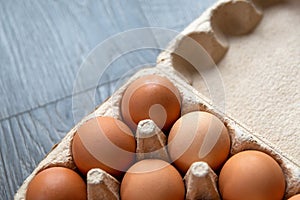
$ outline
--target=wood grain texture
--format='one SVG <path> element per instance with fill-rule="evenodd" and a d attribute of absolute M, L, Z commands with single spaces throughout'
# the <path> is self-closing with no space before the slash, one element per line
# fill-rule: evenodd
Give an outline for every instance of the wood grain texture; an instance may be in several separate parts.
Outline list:
<path fill-rule="evenodd" d="M 180 31 L 216 0 L 205 0 L 201 1 L 191 0 L 169 1 L 164 2 L 156 0 L 152 1 L 99 1 L 83 0 L 69 1 L 65 0 L 47 1 L 13 1 L 0 1 L 0 105 L 0 191 L 1 199 L 12 199 L 15 192 L 25 179 L 52 147 L 56 143 L 71 129 L 74 124 L 72 109 L 72 95 L 74 80 L 82 62 L 96 45 L 113 35 L 130 29 L 153 26 Z M 127 55 L 115 61 L 100 82 L 95 96 L 87 97 L 93 99 L 95 106 L 107 98 L 120 83 L 119 78 L 123 76 L 130 71 L 138 66 L 154 63 L 159 50 L 146 50 Z M 81 115 L 85 114 L 90 111 L 83 109 Z M 81 96 L 91 91 L 82 91 Z"/>
<path fill-rule="evenodd" d="M 1 90 L 0 104 L 4 105 L 0 110 L 0 119 L 37 107 L 72 94 L 73 82 L 81 62 L 96 45 L 110 36 L 129 29 L 152 26 L 181 30 L 190 22 L 199 15 L 204 8 L 208 6 L 209 1 L 201 3 L 196 1 L 183 1 L 164 3 L 158 1 L 150 2 L 119 1 L 113 3 L 109 1 L 87 1 L 70 3 L 66 1 L 26 1 L 22 2 L 12 1 L 1 1 L 0 12 L 1 70 L 0 78 Z M 150 60 L 143 55 L 142 59 Z"/>
<path fill-rule="evenodd" d="M 72 113 L 72 96 L 59 100 L 59 101 L 47 104 L 47 105 L 1 121 L 0 124 L 0 132 L 1 144 L 0 148 L 1 152 L 1 186 L 1 190 L 7 198 L 3 199 L 11 199 L 17 188 L 21 185 L 24 180 L 51 149 L 53 145 L 59 142 L 65 135 L 74 125 Z M 116 82 L 108 82 L 94 89 L 96 93 L 95 97 L 96 101 L 103 102 L 113 92 Z M 82 92 L 80 95 L 85 95 Z M 94 98 L 91 95 L 90 98 Z"/>

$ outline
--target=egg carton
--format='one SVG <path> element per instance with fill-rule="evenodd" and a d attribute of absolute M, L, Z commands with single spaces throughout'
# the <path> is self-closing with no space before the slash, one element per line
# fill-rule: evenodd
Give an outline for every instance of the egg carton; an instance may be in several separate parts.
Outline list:
<path fill-rule="evenodd" d="M 107 100 L 94 111 L 83 119 L 69 131 L 59 144 L 55 145 L 49 153 L 39 164 L 24 182 L 15 195 L 15 200 L 21 200 L 25 199 L 26 191 L 29 183 L 38 172 L 49 167 L 60 166 L 76 170 L 76 167 L 72 157 L 71 147 L 72 139 L 78 128 L 81 124 L 90 119 L 99 116 L 109 116 L 122 120 L 120 109 L 120 105 L 123 93 L 131 82 L 143 76 L 153 74 L 168 78 L 179 90 L 182 102 L 181 107 L 181 115 L 194 111 L 205 111 L 213 114 L 219 118 L 225 124 L 228 129 L 231 140 L 231 145 L 230 156 L 242 151 L 252 149 L 261 151 L 266 153 L 273 157 L 279 164 L 284 172 L 286 183 L 285 199 L 295 194 L 300 193 L 300 168 L 292 158 L 281 151 L 275 146 L 255 132 L 227 114 L 224 113 L 220 107 L 202 94 L 193 86 L 197 85 L 197 77 L 189 64 L 178 55 L 183 55 L 193 61 L 192 55 L 187 46 L 191 38 L 201 44 L 211 57 L 216 64 L 225 55 L 229 45 L 219 29 L 225 30 L 231 34 L 242 34 L 250 32 L 258 24 L 262 17 L 262 10 L 257 7 L 273 3 L 276 1 L 221 0 L 202 14 L 199 18 L 194 21 L 171 42 L 167 49 L 160 54 L 157 59 L 157 64 L 155 67 L 142 69 L 134 75 Z M 218 177 L 210 167 L 204 162 L 197 162 L 192 164 L 190 168 L 184 177 L 186 189 L 186 199 L 220 199 L 216 184 Z M 152 120 L 143 120 L 138 125 L 136 133 L 137 146 L 136 150 L 137 160 L 141 160 L 147 158 L 157 158 L 169 161 L 169 156 L 165 147 L 167 138 Z M 119 194 L 119 190 L 120 182 L 104 171 L 100 169 L 91 169 L 87 175 L 87 192 L 89 200 L 102 199 L 120 199 Z M 203 61 L 204 70 L 209 69 L 208 62 Z"/>

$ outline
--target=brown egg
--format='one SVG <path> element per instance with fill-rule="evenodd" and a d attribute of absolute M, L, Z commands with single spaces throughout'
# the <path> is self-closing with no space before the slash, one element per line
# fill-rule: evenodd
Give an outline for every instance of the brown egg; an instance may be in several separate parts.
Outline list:
<path fill-rule="evenodd" d="M 101 168 L 117 178 L 120 178 L 125 171 L 134 163 L 135 157 L 136 142 L 132 133 L 128 126 L 122 122 L 111 117 L 98 117 L 90 120 L 81 125 L 74 136 L 72 144 L 72 153 L 75 164 L 82 173 L 86 175 L 89 170 L 93 168 Z"/>
<path fill-rule="evenodd" d="M 239 153 L 230 158 L 224 165 L 220 173 L 219 180 L 219 190 L 223 199 L 232 200 L 274 200 L 278 200 L 282 199 L 285 191 L 285 180 L 284 175 L 279 165 L 273 158 L 266 154 L 260 151 L 248 150 Z"/>
<path fill-rule="evenodd" d="M 288 200 L 300 200 L 300 194 L 296 194 L 298 195 L 295 195 L 289 198 Z"/>
<path fill-rule="evenodd" d="M 192 163 L 198 161 L 202 161 L 207 162 L 212 169 L 217 170 L 224 163 L 228 156 L 230 149 L 230 138 L 227 129 L 220 119 L 213 115 L 206 112 L 197 111 L 186 114 L 176 121 L 171 130 L 168 139 L 168 148 L 170 156 L 176 167 L 184 174 L 185 174 Z"/>
<path fill-rule="evenodd" d="M 185 189 L 183 181 L 181 176 L 177 170 L 173 166 L 166 162 L 162 160 L 154 159 L 147 159 L 138 162 L 131 167 L 125 175 L 121 183 L 120 194 L 122 200 L 184 200 L 185 194 Z"/>
<path fill-rule="evenodd" d="M 31 181 L 28 186 L 26 194 L 26 200 L 64 200 L 68 199 L 77 200 L 83 200 L 87 199 L 86 186 L 84 181 L 77 173 L 70 169 L 62 167 L 53 167 L 44 170 L 38 173 Z"/>
<path fill-rule="evenodd" d="M 121 106 L 121 110 L 123 118 L 126 124 L 134 130 L 136 129 L 138 122 L 144 119 L 152 119 L 163 131 L 168 132 L 174 122 L 178 119 L 180 115 L 181 105 L 180 95 L 178 89 L 166 78 L 156 75 L 148 75 L 140 78 L 134 81 L 129 85 L 124 94 L 122 99 Z"/>

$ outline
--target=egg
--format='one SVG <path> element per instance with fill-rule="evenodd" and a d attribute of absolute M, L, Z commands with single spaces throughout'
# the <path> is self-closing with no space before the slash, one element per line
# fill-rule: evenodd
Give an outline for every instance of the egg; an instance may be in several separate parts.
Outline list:
<path fill-rule="evenodd" d="M 296 194 L 298 195 L 295 195 L 289 198 L 288 200 L 300 200 L 300 194 Z"/>
<path fill-rule="evenodd" d="M 215 116 L 207 112 L 195 111 L 186 114 L 176 121 L 171 130 L 168 139 L 168 150 L 171 158 L 177 168 L 184 174 L 185 174 L 192 163 L 198 161 L 203 161 L 207 163 L 212 169 L 216 170 L 220 168 L 227 158 L 230 150 L 230 138 L 227 129 L 221 120 Z"/>
<path fill-rule="evenodd" d="M 135 157 L 136 141 L 129 127 L 120 120 L 110 117 L 97 117 L 89 120 L 80 126 L 74 136 L 72 143 L 72 153 L 74 161 L 79 170 L 85 175 L 86 175 L 89 170 L 93 168 L 99 168 L 109 173 L 119 179 L 122 175 L 135 161 Z"/>
<path fill-rule="evenodd" d="M 221 170 L 219 177 L 219 190 L 223 199 L 230 200 L 275 200 L 282 200 L 285 190 L 285 179 L 282 170 L 277 162 L 273 158 L 266 154 L 262 152 L 253 150 L 247 150 L 239 153 L 233 156 L 226 162 Z"/>
<path fill-rule="evenodd" d="M 120 192 L 120 196 L 122 200 L 184 200 L 185 196 L 185 189 L 183 181 L 181 176 L 177 170 L 171 165 L 169 163 L 162 160 L 154 159 L 147 159 L 138 162 L 131 167 L 125 175 L 121 183 Z"/>
<path fill-rule="evenodd" d="M 124 93 L 122 98 L 121 105 L 121 112 L 125 123 L 135 131 L 139 121 L 146 119 L 152 119 L 156 124 L 159 128 L 163 129 L 164 132 L 168 132 L 174 122 L 180 117 L 181 105 L 180 95 L 178 89 L 166 78 L 156 75 L 146 75 L 132 82 L 128 87 Z"/>
<path fill-rule="evenodd" d="M 26 196 L 26 200 L 64 200 L 68 199 L 77 200 L 83 200 L 87 199 L 86 184 L 84 181 L 77 173 L 70 169 L 62 167 L 53 167 L 44 170 L 38 173 L 30 182 L 27 189 Z"/>

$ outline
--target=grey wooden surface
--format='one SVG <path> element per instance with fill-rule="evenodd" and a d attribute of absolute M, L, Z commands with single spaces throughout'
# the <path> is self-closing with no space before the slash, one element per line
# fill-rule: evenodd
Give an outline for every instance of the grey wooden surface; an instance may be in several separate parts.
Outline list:
<path fill-rule="evenodd" d="M 59 142 L 62 137 L 73 127 L 74 123 L 72 112 L 72 96 L 73 86 L 76 75 L 83 60 L 96 45 L 113 35 L 130 29 L 155 26 L 180 31 L 203 12 L 206 8 L 213 4 L 216 0 L 197 0 L 163 1 L 159 0 L 149 1 L 111 1 L 105 0 L 101 1 L 83 0 L 70 1 L 66 0 L 47 0 L 43 1 L 33 0 L 22 1 L 14 0 L 0 0 L 0 120 L 0 199 L 12 199 L 15 192 L 25 179 L 42 159 L 55 143 Z M 132 67 L 155 62 L 159 50 L 147 50 L 124 58 L 115 63 L 114 71 L 106 72 L 106 80 L 98 84 L 95 102 L 99 104 L 113 92 L 120 82 L 118 80 L 124 71 L 119 69 L 128 69 Z"/>

